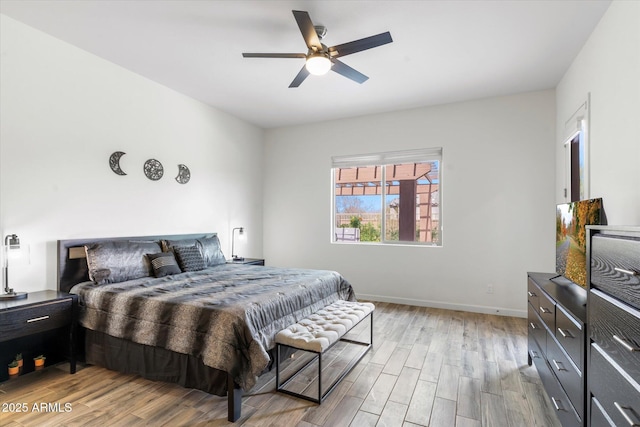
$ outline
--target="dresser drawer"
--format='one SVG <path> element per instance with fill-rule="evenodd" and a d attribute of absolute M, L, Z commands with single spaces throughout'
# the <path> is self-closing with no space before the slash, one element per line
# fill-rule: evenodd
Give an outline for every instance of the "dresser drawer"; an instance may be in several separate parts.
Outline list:
<path fill-rule="evenodd" d="M 542 321 L 539 316 L 535 310 L 535 308 L 528 304 L 528 335 L 536 340 L 539 347 L 543 354 L 547 353 L 546 352 L 546 338 L 547 334 Z"/>
<path fill-rule="evenodd" d="M 591 339 L 633 378 L 636 382 L 640 383 L 640 312 L 597 290 L 591 290 L 589 302 L 589 318 Z"/>
<path fill-rule="evenodd" d="M 560 382 L 564 390 L 570 399 L 578 414 L 582 417 L 583 413 L 584 398 L 583 393 L 583 385 L 581 373 L 579 372 L 559 346 L 557 342 L 551 337 L 547 337 L 547 359 L 550 367 Z"/>
<path fill-rule="evenodd" d="M 581 373 L 583 371 L 584 355 L 584 331 L 581 323 L 578 322 L 561 307 L 557 305 L 556 310 L 556 321 L 555 336 L 558 342 L 564 349 Z"/>
<path fill-rule="evenodd" d="M 640 239 L 627 236 L 622 237 L 616 236 L 595 234 L 591 240 L 591 255 L 590 278 L 592 287 L 599 288 L 612 295 L 640 309 Z"/>
<path fill-rule="evenodd" d="M 541 318 L 545 324 L 551 331 L 555 330 L 555 324 L 556 306 L 555 301 L 550 298 L 546 293 L 542 292 L 539 298 L 539 305 L 538 309 Z"/>
<path fill-rule="evenodd" d="M 539 296 L 542 292 L 534 282 L 529 277 L 528 282 L 528 286 L 527 295 L 528 301 L 538 312 L 539 308 Z"/>
<path fill-rule="evenodd" d="M 532 334 L 528 334 L 528 354 L 529 358 L 533 364 L 544 362 L 544 356 L 542 352 L 538 343 Z"/>
<path fill-rule="evenodd" d="M 589 373 L 589 381 L 591 393 L 600 403 L 605 411 L 617 426 L 640 425 L 640 385 L 630 383 L 614 364 L 613 360 L 608 360 L 603 350 L 596 344 L 592 344 L 590 355 L 591 361 Z"/>
<path fill-rule="evenodd" d="M 608 416 L 596 398 L 591 398 L 591 421 L 590 425 L 593 427 L 617 427 L 613 424 L 612 424 Z"/>
<path fill-rule="evenodd" d="M 37 305 L 0 312 L 0 329 L 2 333 L 0 337 L 0 341 L 7 341 L 12 339 L 37 333 L 69 325 L 72 319 L 72 298 L 61 299 Z"/>
<path fill-rule="evenodd" d="M 541 380 L 549 397 L 552 402 L 555 412 L 563 427 L 577 426 L 582 426 L 581 418 L 576 412 L 568 397 L 565 393 L 544 359 L 534 359 L 535 365 Z"/>

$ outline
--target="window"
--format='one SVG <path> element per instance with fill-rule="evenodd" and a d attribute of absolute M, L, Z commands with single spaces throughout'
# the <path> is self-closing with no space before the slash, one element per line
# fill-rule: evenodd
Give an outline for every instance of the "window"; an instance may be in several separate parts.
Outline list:
<path fill-rule="evenodd" d="M 442 148 L 425 149 L 351 156 L 332 157 L 333 211 L 332 241 L 355 243 L 361 242 L 391 244 L 410 244 L 440 246 L 442 241 L 441 212 L 441 179 L 440 166 L 442 155 Z"/>

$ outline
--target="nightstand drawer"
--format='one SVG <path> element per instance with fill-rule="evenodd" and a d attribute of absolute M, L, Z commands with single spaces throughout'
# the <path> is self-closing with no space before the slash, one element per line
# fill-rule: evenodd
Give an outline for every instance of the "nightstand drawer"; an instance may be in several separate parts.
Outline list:
<path fill-rule="evenodd" d="M 597 290 L 591 290 L 590 301 L 590 329 L 591 339 L 610 357 L 619 365 L 636 381 L 640 384 L 640 311 L 636 310 Z"/>
<path fill-rule="evenodd" d="M 630 237 L 594 235 L 591 241 L 591 274 L 590 279 L 592 287 L 596 287 L 640 309 L 640 239 Z"/>
<path fill-rule="evenodd" d="M 72 306 L 73 300 L 70 298 L 56 300 L 48 303 L 0 312 L 0 329 L 2 333 L 0 337 L 0 341 L 7 341 L 16 338 L 33 334 L 69 325 L 72 320 Z"/>
<path fill-rule="evenodd" d="M 602 406 L 605 412 L 611 417 L 615 424 L 620 426 L 627 425 L 638 425 L 640 422 L 640 393 L 638 392 L 639 384 L 631 384 L 619 370 L 605 355 L 604 351 L 596 344 L 591 344 L 591 361 L 589 373 L 589 381 L 591 393 L 599 402 Z"/>
<path fill-rule="evenodd" d="M 581 372 L 583 371 L 583 363 L 584 355 L 583 351 L 584 345 L 584 331 L 578 322 L 560 307 L 557 307 L 556 314 L 556 327 L 554 332 L 557 340 L 560 345 L 564 349 Z"/>

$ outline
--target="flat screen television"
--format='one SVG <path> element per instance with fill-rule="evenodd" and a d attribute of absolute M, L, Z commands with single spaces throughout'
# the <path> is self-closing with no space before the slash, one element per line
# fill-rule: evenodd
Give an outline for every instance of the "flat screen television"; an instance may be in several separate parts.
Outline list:
<path fill-rule="evenodd" d="M 605 217 L 601 198 L 596 198 L 557 205 L 556 214 L 556 273 L 584 288 L 587 288 L 586 278 L 587 274 L 586 259 L 586 241 L 587 235 L 585 225 L 606 225 Z"/>

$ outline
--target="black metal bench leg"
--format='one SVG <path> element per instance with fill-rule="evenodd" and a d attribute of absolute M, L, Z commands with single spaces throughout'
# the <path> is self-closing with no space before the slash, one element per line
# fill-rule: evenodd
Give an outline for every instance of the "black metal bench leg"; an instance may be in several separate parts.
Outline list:
<path fill-rule="evenodd" d="M 318 404 L 321 404 L 323 399 L 322 390 L 322 354 L 321 352 L 318 356 Z"/>
<path fill-rule="evenodd" d="M 233 422 L 237 421 L 241 416 L 242 393 L 242 389 L 236 385 L 231 374 L 227 374 L 227 381 L 228 413 L 228 421 Z"/>

